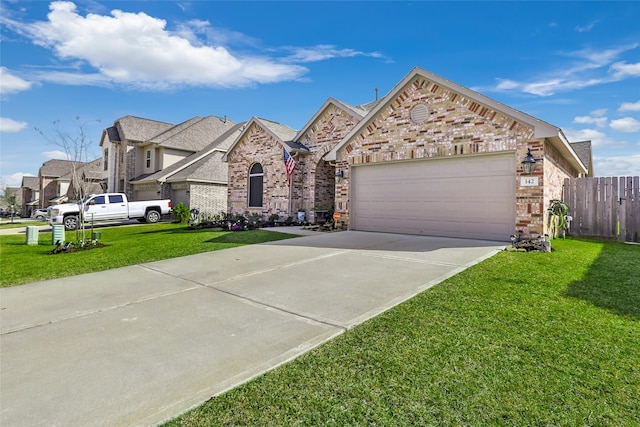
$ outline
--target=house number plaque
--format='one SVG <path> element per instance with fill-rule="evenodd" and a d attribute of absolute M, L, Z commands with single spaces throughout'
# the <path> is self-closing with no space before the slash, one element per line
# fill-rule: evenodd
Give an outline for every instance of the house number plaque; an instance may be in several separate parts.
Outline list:
<path fill-rule="evenodd" d="M 538 186 L 539 184 L 539 177 L 535 176 L 535 177 L 528 176 L 526 177 L 521 177 L 521 184 L 519 184 L 523 187 L 534 186 Z"/>

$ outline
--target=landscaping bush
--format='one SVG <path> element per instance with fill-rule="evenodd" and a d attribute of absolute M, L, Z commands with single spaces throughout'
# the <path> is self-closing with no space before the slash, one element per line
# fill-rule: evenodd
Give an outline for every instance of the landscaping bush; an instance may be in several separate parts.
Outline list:
<path fill-rule="evenodd" d="M 172 215 L 176 221 L 177 221 L 181 223 L 188 223 L 190 218 L 190 211 L 188 207 L 183 202 L 179 202 L 172 210 Z"/>

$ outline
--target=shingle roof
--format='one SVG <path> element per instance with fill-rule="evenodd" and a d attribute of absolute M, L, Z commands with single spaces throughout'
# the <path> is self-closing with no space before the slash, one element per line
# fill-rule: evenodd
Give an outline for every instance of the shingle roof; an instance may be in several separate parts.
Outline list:
<path fill-rule="evenodd" d="M 107 135 L 110 141 L 114 141 L 118 142 L 121 141 L 120 136 L 116 127 L 113 126 L 106 129 Z"/>
<path fill-rule="evenodd" d="M 588 176 L 593 176 L 592 155 L 592 144 L 590 140 L 586 141 L 582 141 L 570 143 L 571 146 L 577 155 L 578 157 L 587 168 L 588 170 Z"/>
<path fill-rule="evenodd" d="M 173 124 L 147 119 L 131 116 L 126 116 L 117 120 L 114 125 L 119 126 L 119 136 L 130 141 L 136 141 L 145 142 L 162 133 L 174 126 Z"/>
<path fill-rule="evenodd" d="M 185 181 L 218 182 L 227 184 L 227 165 L 222 162 L 222 157 L 224 153 L 216 150 L 207 156 L 202 158 L 182 169 L 178 172 L 170 176 L 167 180 L 168 182 Z"/>
<path fill-rule="evenodd" d="M 73 169 L 73 164 L 80 165 L 83 163 L 81 162 L 76 162 L 65 160 L 52 159 L 42 164 L 39 171 L 39 176 L 54 177 L 54 178 L 61 177 L 65 176 L 70 174 Z"/>
<path fill-rule="evenodd" d="M 213 116 L 208 116 L 203 118 L 197 117 L 175 126 L 160 134 L 151 139 L 150 142 L 158 144 L 164 147 L 196 152 L 202 149 L 211 142 L 235 125 L 234 121 Z"/>
<path fill-rule="evenodd" d="M 289 142 L 293 140 L 298 132 L 285 125 L 275 122 L 260 118 L 256 118 L 256 121 L 266 128 L 279 138 L 284 142 Z"/>
<path fill-rule="evenodd" d="M 176 179 L 183 180 L 188 178 L 197 180 L 202 179 L 210 181 L 211 179 L 194 172 L 194 176 L 183 176 L 192 171 L 198 171 L 202 172 L 200 165 L 206 163 L 209 156 L 216 151 L 226 151 L 241 133 L 245 124 L 244 122 L 236 124 L 201 150 L 193 154 L 158 172 L 138 178 L 135 182 L 143 182 L 164 181 L 168 180 L 175 181 Z M 219 157 L 216 161 L 220 161 Z M 195 167 L 191 168 L 192 164 Z"/>
<path fill-rule="evenodd" d="M 22 187 L 27 188 L 34 190 L 38 190 L 39 188 L 39 178 L 36 176 L 23 176 L 22 181 Z"/>

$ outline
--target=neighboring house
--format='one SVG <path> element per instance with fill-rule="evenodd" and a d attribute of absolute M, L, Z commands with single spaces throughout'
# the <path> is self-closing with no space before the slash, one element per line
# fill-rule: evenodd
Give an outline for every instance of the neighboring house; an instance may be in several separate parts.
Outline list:
<path fill-rule="evenodd" d="M 165 184 L 172 181 L 163 171 L 171 170 L 177 173 L 179 168 L 170 169 L 173 165 L 189 163 L 186 159 L 200 152 L 213 144 L 236 125 L 233 121 L 213 116 L 195 117 L 177 125 L 140 118 L 127 116 L 115 121 L 113 126 L 103 130 L 100 145 L 103 149 L 104 169 L 103 176 L 107 183 L 107 190 L 113 192 L 124 192 L 132 200 L 142 200 L 168 198 L 183 191 L 182 199 L 189 201 L 185 196 L 191 184 L 185 185 L 189 178 L 178 178 L 173 189 Z M 206 175 L 201 181 L 205 186 L 212 184 Z M 212 181 L 219 182 L 220 177 L 216 176 Z M 226 197 L 222 202 L 221 206 L 226 206 Z M 210 195 L 215 199 L 220 196 Z"/>
<path fill-rule="evenodd" d="M 38 209 L 39 205 L 39 178 L 36 176 L 23 176 L 21 186 L 23 204 L 22 211 L 22 217 L 29 217 L 33 209 Z"/>
<path fill-rule="evenodd" d="M 563 178 L 592 175 L 590 142 L 570 144 L 560 129 L 420 68 L 415 68 L 382 99 L 364 109 L 350 108 L 334 100 L 328 101 L 301 132 L 296 133 L 281 125 L 254 118 L 226 155 L 229 165 L 229 210 L 235 212 L 277 213 L 292 216 L 299 208 L 323 210 L 319 203 L 330 202 L 343 224 L 354 230 L 390 232 L 497 240 L 504 241 L 520 230 L 527 236 L 546 233 L 546 210 L 551 199 L 561 199 Z M 282 153 L 282 147 L 287 147 L 300 166 L 293 175 L 291 189 L 287 183 Z M 524 174 L 522 162 L 530 151 L 535 160 L 533 174 Z"/>
<path fill-rule="evenodd" d="M 88 194 L 101 192 L 104 188 L 100 185 L 101 179 L 102 158 L 99 158 L 90 162 L 80 162 L 56 159 L 47 161 L 40 167 L 38 176 L 39 184 L 39 198 L 38 207 L 44 209 L 51 205 L 79 200 L 83 196 Z"/>
<path fill-rule="evenodd" d="M 197 208 L 202 215 L 213 215 L 227 211 L 227 194 L 228 172 L 227 164 L 221 160 L 224 155 L 243 130 L 245 123 L 241 123 L 233 126 L 208 145 L 197 152 L 156 173 L 136 180 L 135 185 L 159 188 L 163 198 L 170 198 L 174 206 L 181 202 L 192 208 Z"/>
<path fill-rule="evenodd" d="M 239 138 L 234 143 L 224 158 L 229 164 L 229 211 L 235 213 L 256 213 L 264 215 L 277 214 L 284 217 L 293 216 L 295 211 L 306 211 L 308 220 L 315 221 L 315 212 L 332 210 L 335 198 L 335 171 L 333 166 L 324 159 L 324 155 L 332 149 L 368 112 L 376 103 L 364 106 L 352 107 L 330 97 L 304 127 L 298 132 L 284 125 L 255 117 L 248 122 Z M 291 186 L 287 182 L 284 160 L 283 159 L 285 148 L 297 163 L 291 179 Z"/>

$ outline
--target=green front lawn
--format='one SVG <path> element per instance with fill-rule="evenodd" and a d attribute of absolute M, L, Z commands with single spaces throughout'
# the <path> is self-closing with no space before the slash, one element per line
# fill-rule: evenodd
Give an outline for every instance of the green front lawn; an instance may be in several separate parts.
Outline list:
<path fill-rule="evenodd" d="M 171 426 L 281 426 L 298 425 L 361 426 L 366 425 L 417 426 L 640 426 L 640 247 L 618 243 L 569 240 L 553 240 L 553 253 L 524 253 L 502 252 L 283 366 L 211 400 L 167 425 Z"/>
<path fill-rule="evenodd" d="M 228 248 L 236 246 L 259 243 L 295 237 L 291 235 L 262 230 L 235 232 L 200 230 L 188 230 L 185 225 L 171 224 L 156 224 L 154 225 L 125 226 L 96 229 L 103 235 L 100 240 L 106 247 L 71 253 L 48 254 L 53 249 L 51 232 L 39 232 L 39 245 L 25 245 L 26 238 L 25 234 L 0 236 L 0 263 L 2 270 L 0 277 L 0 287 L 4 287 L 102 270 Z M 76 241 L 76 232 L 66 232 L 66 241 Z"/>
<path fill-rule="evenodd" d="M 2 219 L 0 222 L 0 230 L 4 229 L 19 228 L 25 228 L 28 226 L 40 226 L 47 225 L 46 221 L 27 220 L 19 218 L 16 218 L 12 223 L 10 219 Z"/>

